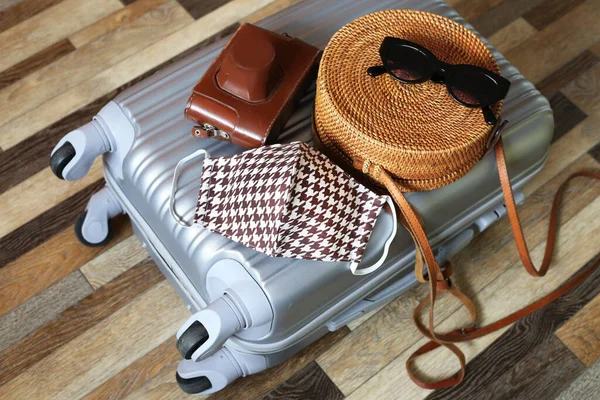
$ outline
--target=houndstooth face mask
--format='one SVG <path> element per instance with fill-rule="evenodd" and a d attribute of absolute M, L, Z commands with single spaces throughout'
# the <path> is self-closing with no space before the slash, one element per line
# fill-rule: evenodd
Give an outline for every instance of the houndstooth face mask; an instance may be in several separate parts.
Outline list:
<path fill-rule="evenodd" d="M 394 214 L 396 210 L 389 196 L 379 196 L 359 183 L 325 156 L 305 143 L 297 142 L 290 144 L 276 144 L 251 150 L 229 157 L 211 158 L 204 152 L 202 179 L 194 222 L 204 228 L 220 234 L 234 241 L 273 257 L 284 257 L 323 261 L 349 262 L 353 273 L 358 274 L 370 273 L 379 267 L 385 259 L 390 244 L 396 232 L 396 223 L 390 237 L 384 247 L 384 254 L 378 262 L 369 267 L 357 269 L 376 221 L 386 201 Z M 180 161 L 174 177 L 174 190 L 180 164 L 195 156 L 194 154 Z M 172 215 L 178 222 L 183 223 L 171 207 Z"/>

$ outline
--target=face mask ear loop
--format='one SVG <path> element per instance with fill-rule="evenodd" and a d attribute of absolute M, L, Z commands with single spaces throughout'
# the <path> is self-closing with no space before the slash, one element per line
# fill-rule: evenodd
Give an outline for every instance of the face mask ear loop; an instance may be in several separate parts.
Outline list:
<path fill-rule="evenodd" d="M 383 254 L 377 262 L 371 266 L 359 269 L 357 269 L 360 263 L 351 263 L 350 267 L 351 271 L 354 275 L 364 275 L 369 274 L 381 267 L 387 258 L 388 253 L 391 245 L 397 233 L 397 228 L 398 222 L 396 213 L 396 209 L 391 197 L 386 196 L 386 201 L 389 206 L 390 207 L 393 219 L 393 224 L 392 231 L 384 246 Z"/>
<path fill-rule="evenodd" d="M 173 219 L 180 225 L 186 228 L 190 228 L 193 224 L 188 223 L 181 218 L 175 211 L 175 197 L 177 189 L 177 182 L 179 177 L 180 171 L 181 166 L 192 159 L 197 157 L 200 155 L 204 155 L 205 159 L 211 158 L 209 154 L 205 149 L 200 149 L 185 157 L 178 162 L 175 168 L 173 176 L 169 206 L 170 213 Z"/>

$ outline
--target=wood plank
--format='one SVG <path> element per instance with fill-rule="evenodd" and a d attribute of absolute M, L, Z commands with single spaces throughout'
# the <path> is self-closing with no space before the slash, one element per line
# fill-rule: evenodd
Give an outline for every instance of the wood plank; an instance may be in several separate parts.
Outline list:
<path fill-rule="evenodd" d="M 537 88 L 545 97 L 550 98 L 566 85 L 573 81 L 583 73 L 597 64 L 600 60 L 598 56 L 589 50 L 585 50 L 562 67 L 555 71 L 536 85 Z"/>
<path fill-rule="evenodd" d="M 93 116 L 97 114 L 99 110 L 117 95 L 123 91 L 168 65 L 230 34 L 236 30 L 238 25 L 234 24 L 230 27 L 226 28 L 204 41 L 196 45 L 163 64 L 141 75 L 117 89 L 82 107 L 70 114 L 15 145 L 5 152 L 0 153 L 0 194 L 20 183 L 36 173 L 48 167 L 51 150 L 65 134 L 92 120 Z"/>
<path fill-rule="evenodd" d="M 81 190 L 102 179 L 103 175 L 102 158 L 96 158 L 88 174 L 80 180 L 74 181 L 66 181 L 58 179 L 53 173 L 49 167 L 41 171 L 0 195 L 0 209 L 4 210 L 4 220 L 0 228 L 0 239 L 22 226 L 33 220 L 53 207 L 75 195 Z M 27 210 L 27 212 L 20 212 L 20 210 Z"/>
<path fill-rule="evenodd" d="M 595 399 L 600 391 L 600 362 L 592 366 L 581 375 L 566 389 L 555 399 L 558 400 L 570 400 L 574 399 L 583 400 L 591 400 Z"/>
<path fill-rule="evenodd" d="M 480 324 L 485 325 L 542 297 L 564 282 L 583 265 L 595 256 L 598 249 L 593 246 L 581 246 L 582 240 L 588 240 L 593 243 L 600 240 L 600 225 L 586 223 L 600 213 L 600 196 L 562 226 L 562 233 L 557 241 L 557 249 L 554 256 L 555 264 L 544 278 L 536 279 L 528 276 L 519 261 L 515 263 L 477 293 L 477 299 L 483 310 L 480 314 Z M 365 398 L 367 395 L 375 398 L 383 397 L 392 390 L 400 391 L 405 398 L 423 398 L 432 392 L 416 386 L 408 376 L 405 369 L 406 360 L 410 354 L 427 341 L 423 339 L 403 353 L 349 396 L 349 400 Z M 429 353 L 416 360 L 415 364 L 419 371 L 426 371 L 436 377 L 445 377 L 457 371 L 457 364 L 454 355 L 447 351 Z M 499 331 L 460 346 L 468 360 L 471 360 L 485 349 L 508 328 Z M 468 324 L 468 314 L 461 309 L 442 320 L 437 331 L 444 332 Z M 532 259 L 539 263 L 543 257 L 545 242 L 533 248 Z M 439 314 L 445 306 L 440 305 Z M 350 393 L 340 387 L 346 394 Z M 328 374 L 335 382 L 335 378 Z"/>
<path fill-rule="evenodd" d="M 539 33 L 522 44 L 514 48 L 505 54 L 506 58 L 517 67 L 524 76 L 535 84 L 539 83 L 545 78 L 562 67 L 597 41 L 600 36 L 600 26 L 597 22 L 600 17 L 600 2 L 593 0 L 587 0 Z"/>
<path fill-rule="evenodd" d="M 600 117 L 600 64 L 596 64 L 594 67 L 581 74 L 578 78 L 566 86 L 563 90 L 564 92 L 577 106 L 590 115 Z"/>
<path fill-rule="evenodd" d="M 500 4 L 503 0 L 480 0 L 476 1 L 470 0 L 450 0 L 446 2 L 452 7 L 464 18 L 468 21 L 472 21 L 481 15 L 486 11 L 491 8 L 495 7 Z"/>
<path fill-rule="evenodd" d="M 18 341 L 48 322 L 54 319 L 63 311 L 92 293 L 92 289 L 80 272 L 77 269 L 53 285 L 50 285 L 36 296 L 1 317 L 0 318 L 0 352 Z"/>
<path fill-rule="evenodd" d="M 496 389 L 490 393 L 497 393 L 499 397 L 511 398 L 512 396 L 504 392 L 501 386 L 494 383 L 499 380 L 505 382 L 507 388 L 511 387 L 511 375 L 519 375 L 519 371 L 522 360 L 530 358 L 532 353 L 550 339 L 554 338 L 554 331 L 574 315 L 600 292 L 600 273 L 598 269 L 594 274 L 571 292 L 561 297 L 554 302 L 533 314 L 517 322 L 503 335 L 468 364 L 469 373 L 461 385 L 456 387 L 434 392 L 427 398 L 444 398 L 448 399 L 474 396 L 485 391 L 493 385 Z M 527 369 L 524 371 L 534 374 L 535 369 Z M 550 396 L 541 396 L 538 398 L 550 398 Z"/>
<path fill-rule="evenodd" d="M 495 364 L 488 364 L 487 368 L 500 372 L 498 377 L 489 385 L 485 387 L 484 392 L 492 393 L 499 398 L 515 399 L 550 399 L 555 397 L 585 370 L 585 366 L 554 336 L 550 336 L 546 341 L 530 350 L 527 355 L 518 362 L 514 362 L 505 371 L 499 370 Z M 455 399 L 455 397 L 434 393 L 426 399 Z M 473 371 L 474 375 L 480 371 Z"/>
<path fill-rule="evenodd" d="M 144 15 L 104 35 L 92 42 L 61 58 L 49 65 L 29 75 L 25 78 L 0 91 L 0 108 L 6 109 L 0 116 L 0 126 L 15 118 L 35 109 L 42 104 L 98 74 L 161 39 L 191 23 L 193 20 L 175 0 L 170 1 L 148 12 Z"/>
<path fill-rule="evenodd" d="M 82 311 L 75 309 L 70 310 L 73 315 L 81 312 L 82 316 L 68 318 L 69 323 L 59 323 L 45 333 L 60 343 L 60 347 L 52 347 L 52 342 L 44 341 L 53 351 L 15 376 L 15 367 L 10 364 L 13 378 L 0 387 L 0 397 L 10 399 L 36 398 L 42 396 L 46 398 L 79 398 L 90 392 L 120 371 L 173 335 L 180 324 L 189 316 L 189 312 L 176 293 L 162 277 L 155 266 L 148 262 L 145 267 L 132 269 L 125 274 L 131 278 L 126 281 L 114 281 L 93 294 L 94 300 L 89 300 L 91 307 L 83 307 Z M 21 365 L 20 354 L 14 350 L 6 355 L 14 359 L 14 364 Z M 28 346 L 37 354 L 41 354 L 39 339 Z M 112 288 L 111 302 L 102 301 L 101 292 L 105 293 Z M 147 278 L 143 279 L 132 277 L 142 271 Z M 104 319 L 98 323 L 97 312 Z M 32 378 L 37 383 L 31 386 Z M 60 329 L 61 335 L 54 333 Z"/>
<path fill-rule="evenodd" d="M 110 251 L 110 246 L 118 245 L 121 240 L 133 233 L 129 222 L 125 216 L 113 219 L 114 237 L 107 246 L 93 248 L 82 245 L 76 238 L 72 227 L 67 228 L 14 261 L 0 269 L 0 315 L 3 315 L 37 295 L 49 286 L 67 276 L 80 267 L 105 251 Z"/>
<path fill-rule="evenodd" d="M 502 53 L 504 53 L 521 44 L 533 36 L 537 31 L 526 21 L 521 18 L 517 18 L 516 20 L 501 29 L 488 38 L 495 48 Z"/>
<path fill-rule="evenodd" d="M 103 180 L 99 180 L 78 192 L 73 196 L 48 210 L 37 218 L 32 220 L 26 224 L 21 226 L 0 239 L 0 248 L 3 250 L 0 253 L 0 268 L 4 266 L 48 240 L 56 234 L 73 225 L 77 217 L 84 212 L 87 202 L 91 196 L 105 185 Z"/>
<path fill-rule="evenodd" d="M 7 87 L 21 79 L 58 59 L 63 56 L 70 53 L 76 49 L 74 47 L 68 39 L 64 39 L 56 43 L 26 59 L 20 62 L 6 70 L 0 73 L 0 89 Z"/>
<path fill-rule="evenodd" d="M 145 259 L 148 255 L 145 249 L 137 238 L 138 237 L 132 235 L 88 262 L 79 269 L 94 290 L 104 285 Z"/>
<path fill-rule="evenodd" d="M 581 4 L 585 0 L 571 0 L 567 1 L 561 0 L 545 0 L 544 2 L 528 11 L 523 14 L 523 18 L 529 22 L 535 29 L 539 30 L 543 29 L 558 19 L 572 9 Z"/>
<path fill-rule="evenodd" d="M 254 24 L 265 18 L 302 1 L 303 0 L 278 0 L 269 4 L 248 16 L 241 19 L 239 23 L 250 23 Z"/>
<path fill-rule="evenodd" d="M 597 296 L 571 319 L 560 328 L 556 333 L 559 339 L 588 367 L 595 363 L 600 356 L 600 296 Z"/>
<path fill-rule="evenodd" d="M 81 107 L 116 89 L 139 76 L 150 71 L 169 60 L 204 41 L 223 31 L 223 27 L 229 27 L 244 17 L 272 2 L 274 0 L 234 0 L 222 7 L 138 52 L 135 57 L 130 57 L 109 68 L 95 76 L 57 96 L 50 102 L 40 104 L 38 108 L 26 113 L 6 124 L 0 128 L 0 147 L 6 150 L 29 137 L 36 132 L 57 121 Z"/>
<path fill-rule="evenodd" d="M 549 156 L 543 169 L 529 182 L 525 186 L 523 191 L 527 195 L 533 193 L 545 184 L 545 183 L 570 164 L 584 155 L 597 143 L 600 142 L 600 119 L 593 117 L 589 117 L 557 141 L 553 143 L 549 151 Z"/>
<path fill-rule="evenodd" d="M 342 393 L 322 370 L 317 363 L 313 361 L 270 392 L 261 398 L 264 400 L 277 400 L 281 399 L 292 400 L 296 399 L 307 400 L 318 400 L 327 399 L 336 400 L 345 398 Z"/>
<path fill-rule="evenodd" d="M 418 301 L 426 292 L 426 287 L 420 286 L 396 299 L 317 359 L 319 364 L 345 394 L 350 393 L 375 375 L 402 353 L 421 338 L 412 323 L 412 312 Z M 475 238 L 471 244 L 454 258 L 455 272 L 456 277 L 453 281 L 469 296 L 474 296 L 491 282 L 519 260 L 517 251 L 508 221 L 503 219 Z M 547 219 L 554 192 L 569 174 L 575 171 L 596 163 L 587 155 L 567 168 L 526 199 L 525 203 L 518 209 L 530 249 L 545 241 L 547 231 Z M 593 182 L 584 179 L 571 182 L 575 185 L 569 188 L 562 211 L 561 221 L 568 221 L 581 210 L 600 195 L 600 188 Z M 443 296 L 440 302 L 438 314 L 440 319 L 447 317 L 460 307 L 454 302 Z"/>
<path fill-rule="evenodd" d="M 4 0 L 0 6 L 0 32 L 4 31 L 20 23 L 61 2 L 63 0 L 41 0 L 9 1 Z M 8 3 L 5 8 L 4 3 Z M 16 3 L 14 5 L 10 3 Z"/>
<path fill-rule="evenodd" d="M 190 0 L 178 0 L 182 7 L 186 9 L 189 14 L 196 20 L 205 15 L 213 11 L 226 4 L 230 0 L 206 0 L 202 1 Z"/>
<path fill-rule="evenodd" d="M 550 105 L 554 114 L 554 135 L 552 141 L 554 142 L 558 140 L 563 136 L 570 131 L 587 117 L 586 113 L 580 109 L 563 94 L 558 92 L 550 98 Z"/>
<path fill-rule="evenodd" d="M 166 370 L 173 373 L 167 374 L 173 382 L 175 381 L 174 372 L 181 359 L 181 357 L 176 348 L 176 338 L 173 336 L 127 367 L 98 387 L 92 392 L 85 396 L 85 400 L 123 399 L 130 393 L 135 391 L 142 386 L 148 381 L 152 380 Z M 179 390 L 177 387 L 172 390 Z"/>
<path fill-rule="evenodd" d="M 63 0 L 63 1 L 16 25 L 0 34 L 0 52 L 3 56 L 0 60 L 0 72 L 22 61 L 90 24 L 122 7 L 121 3 L 117 0 L 105 0 L 100 2 L 93 0 Z"/>
<path fill-rule="evenodd" d="M 105 17 L 93 24 L 86 27 L 70 36 L 69 39 L 77 49 L 93 41 L 106 33 L 111 32 L 145 14 L 149 11 L 162 5 L 168 2 L 168 0 L 139 0 Z"/>
<path fill-rule="evenodd" d="M 504 27 L 510 24 L 525 12 L 542 3 L 545 0 L 503 0 L 493 7 L 487 9 L 482 13 L 474 18 L 468 19 L 478 32 L 479 32 L 485 37 L 489 37 Z"/>

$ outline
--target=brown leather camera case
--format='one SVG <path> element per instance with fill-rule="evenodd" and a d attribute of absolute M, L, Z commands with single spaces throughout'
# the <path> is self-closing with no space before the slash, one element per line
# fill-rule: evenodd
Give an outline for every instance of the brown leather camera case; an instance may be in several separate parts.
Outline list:
<path fill-rule="evenodd" d="M 244 24 L 237 31 L 194 88 L 185 110 L 185 117 L 200 125 L 193 128 L 192 135 L 204 138 L 210 137 L 231 142 L 246 148 L 255 148 L 275 141 L 298 101 L 316 75 L 316 67 L 321 54 L 320 50 L 297 39 L 267 31 L 250 24 Z"/>

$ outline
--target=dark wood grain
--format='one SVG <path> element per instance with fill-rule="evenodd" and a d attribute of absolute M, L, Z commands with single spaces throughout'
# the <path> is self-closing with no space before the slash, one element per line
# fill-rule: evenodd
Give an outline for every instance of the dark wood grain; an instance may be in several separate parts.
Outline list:
<path fill-rule="evenodd" d="M 324 372 L 317 363 L 313 361 L 263 397 L 263 400 L 322 400 L 340 400 L 344 398 L 344 395 Z"/>
<path fill-rule="evenodd" d="M 49 166 L 50 153 L 59 140 L 67 133 L 90 121 L 97 112 L 118 94 L 161 69 L 197 51 L 234 32 L 239 27 L 238 23 L 228 27 L 177 56 L 96 100 L 82 107 L 65 117 L 4 152 L 0 153 L 0 194 L 20 183 L 36 173 Z"/>
<path fill-rule="evenodd" d="M 555 130 L 552 141 L 554 142 L 558 140 L 588 116 L 563 94 L 559 91 L 549 99 L 551 107 L 554 113 Z"/>
<path fill-rule="evenodd" d="M 470 21 L 477 31 L 481 33 L 483 36 L 488 37 L 495 33 L 502 28 L 514 21 L 524 13 L 543 3 L 544 0 L 505 0 L 496 6 L 489 9 L 477 17 Z"/>
<path fill-rule="evenodd" d="M 582 284 L 544 308 L 522 319 L 516 323 L 489 347 L 467 364 L 467 374 L 462 384 L 452 388 L 437 391 L 428 396 L 427 400 L 438 399 L 474 398 L 487 393 L 492 394 L 496 398 L 511 398 L 513 388 L 509 385 L 500 386 L 491 391 L 487 389 L 506 373 L 510 375 L 515 365 L 530 357 L 535 357 L 536 348 L 553 337 L 556 330 L 566 321 L 574 315 L 590 301 L 600 293 L 600 268 Z M 519 390 L 534 392 L 536 388 L 526 388 L 524 384 Z M 600 253 L 592 260 L 585 265 L 588 266 L 600 257 Z M 560 371 L 560 362 L 554 366 Z M 537 385 L 534 380 L 530 385 Z M 507 391 L 505 397 L 503 390 Z M 532 370 L 528 372 L 533 374 Z"/>
<path fill-rule="evenodd" d="M 0 73 L 0 89 L 6 87 L 39 69 L 47 65 L 61 57 L 75 50 L 75 48 L 68 39 L 64 39 L 39 52 L 4 71 Z"/>
<path fill-rule="evenodd" d="M 194 19 L 198 19 L 216 9 L 229 2 L 229 0 L 178 0 L 182 7 L 184 7 L 188 12 Z"/>
<path fill-rule="evenodd" d="M 0 385 L 4 384 L 33 364 L 44 358 L 63 345 L 97 324 L 121 308 L 142 293 L 164 279 L 154 262 L 148 258 L 93 293 L 74 306 L 62 312 L 58 318 L 40 328 L 31 335 L 10 347 L 0 354 L 0 363 L 3 367 L 0 371 Z"/>
<path fill-rule="evenodd" d="M 589 150 L 589 154 L 598 162 L 600 163 L 600 143 L 599 143 L 593 147 L 593 148 Z"/>
<path fill-rule="evenodd" d="M 176 369 L 181 357 L 176 348 L 176 341 L 175 336 L 171 338 L 144 356 L 139 359 L 104 383 L 89 394 L 85 396 L 85 400 L 98 399 L 96 400 L 117 399 L 121 399 L 142 386 L 146 382 L 157 376 L 166 369 Z"/>
<path fill-rule="evenodd" d="M 523 14 L 523 18 L 538 30 L 541 30 L 552 23 L 557 20 L 565 14 L 585 1 L 586 0 L 572 0 L 568 1 L 562 0 L 545 0 L 544 2 L 524 13 Z"/>
<path fill-rule="evenodd" d="M 21 22 L 22 22 L 43 11 L 48 8 L 61 2 L 63 0 L 25 0 L 7 9 L 0 12 L 0 32 L 7 30 Z"/>
<path fill-rule="evenodd" d="M 350 330 L 345 326 L 336 331 L 329 333 L 308 347 L 304 349 L 283 363 L 266 371 L 237 380 L 227 387 L 218 393 L 211 396 L 210 400 L 227 400 L 250 399 L 257 398 L 265 394 L 287 379 L 309 363 L 314 360 L 322 353 L 350 333 Z"/>
<path fill-rule="evenodd" d="M 559 339 L 552 335 L 533 349 L 522 359 L 509 368 L 491 384 L 486 387 L 486 394 L 482 393 L 479 398 L 495 398 L 499 395 L 506 399 L 524 400 L 533 399 L 549 399 L 553 398 L 566 388 L 580 375 L 586 370 L 585 366 Z"/>
<path fill-rule="evenodd" d="M 59 232 L 74 224 L 78 216 L 84 212 L 87 202 L 92 195 L 104 186 L 104 180 L 102 179 L 88 186 L 66 200 L 58 204 L 0 239 L 0 267 L 4 267 L 8 263 L 14 260 L 52 237 Z"/>
<path fill-rule="evenodd" d="M 598 63 L 600 59 L 596 54 L 588 50 L 585 50 L 571 61 L 554 72 L 539 83 L 536 86 L 541 93 L 549 99 L 553 96 L 562 88 Z"/>

